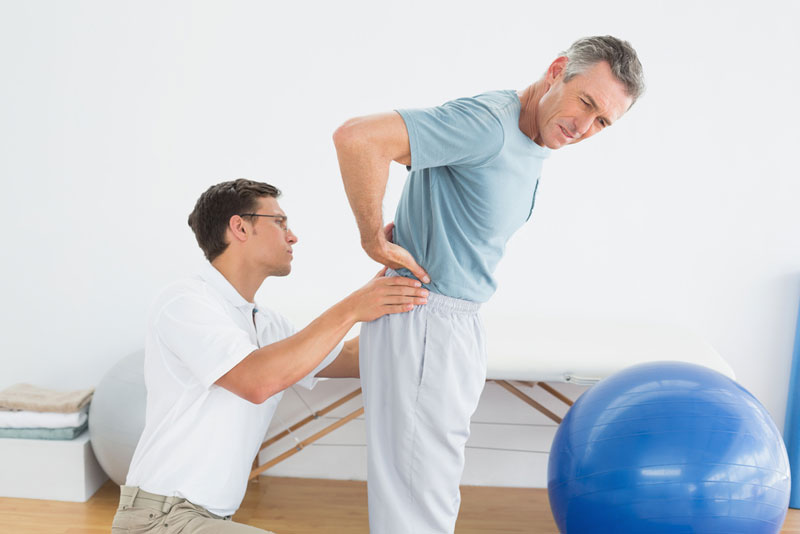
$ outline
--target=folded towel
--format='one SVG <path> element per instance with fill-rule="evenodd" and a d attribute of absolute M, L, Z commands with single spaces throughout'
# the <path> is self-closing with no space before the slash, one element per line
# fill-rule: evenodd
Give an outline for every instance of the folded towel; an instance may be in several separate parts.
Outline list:
<path fill-rule="evenodd" d="M 83 424 L 77 427 L 57 428 L 0 428 L 0 438 L 33 439 L 58 440 L 71 440 L 75 438 L 85 431 L 88 426 L 88 422 L 84 422 Z"/>
<path fill-rule="evenodd" d="M 0 392 L 0 408 L 12 410 L 25 410 L 37 412 L 48 412 L 69 413 L 76 412 L 90 402 L 94 389 L 88 389 L 65 392 L 55 391 L 22 383 L 11 386 Z"/>
<path fill-rule="evenodd" d="M 83 408 L 81 412 L 67 413 L 39 412 L 23 411 L 0 411 L 0 428 L 59 428 L 78 427 L 87 421 L 87 408 Z"/>

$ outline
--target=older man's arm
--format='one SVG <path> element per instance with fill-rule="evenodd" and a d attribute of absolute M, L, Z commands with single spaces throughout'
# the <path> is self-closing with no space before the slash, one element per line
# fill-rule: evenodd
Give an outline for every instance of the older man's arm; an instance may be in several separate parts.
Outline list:
<path fill-rule="evenodd" d="M 395 270 L 405 266 L 416 277 L 426 283 L 430 281 L 427 273 L 405 249 L 388 241 L 385 236 L 382 212 L 382 203 L 389 174 L 389 168 L 392 161 L 407 165 L 412 164 L 408 134 L 403 118 L 396 112 L 350 119 L 337 129 L 333 136 L 345 190 L 360 231 L 362 247 L 372 259 Z"/>

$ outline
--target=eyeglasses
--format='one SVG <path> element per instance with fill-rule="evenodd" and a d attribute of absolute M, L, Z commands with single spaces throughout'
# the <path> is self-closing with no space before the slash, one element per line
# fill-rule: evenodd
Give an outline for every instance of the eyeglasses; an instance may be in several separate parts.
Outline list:
<path fill-rule="evenodd" d="M 281 228 L 286 232 L 288 232 L 288 227 L 287 223 L 288 219 L 287 216 L 283 215 L 259 214 L 255 213 L 244 213 L 238 215 L 241 217 L 261 217 L 274 218 Z"/>

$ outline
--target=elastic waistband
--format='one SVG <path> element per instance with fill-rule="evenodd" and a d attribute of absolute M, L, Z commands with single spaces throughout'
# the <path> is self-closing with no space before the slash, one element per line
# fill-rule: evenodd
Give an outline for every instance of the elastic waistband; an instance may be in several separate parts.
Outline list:
<path fill-rule="evenodd" d="M 482 305 L 479 303 L 442 295 L 429 290 L 428 301 L 426 305 L 429 308 L 457 313 L 477 313 Z M 387 269 L 386 276 L 400 276 L 397 272 L 391 269 Z"/>

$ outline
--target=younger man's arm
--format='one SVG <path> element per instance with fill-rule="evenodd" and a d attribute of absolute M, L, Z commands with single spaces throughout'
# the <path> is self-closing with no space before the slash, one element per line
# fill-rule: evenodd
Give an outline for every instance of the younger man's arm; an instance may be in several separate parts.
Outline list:
<path fill-rule="evenodd" d="M 318 372 L 315 376 L 323 378 L 360 378 L 359 367 L 359 338 L 357 337 L 345 342 L 342 350 L 332 363 Z"/>
<path fill-rule="evenodd" d="M 388 277 L 378 276 L 366 285 L 330 308 L 306 327 L 292 336 L 253 351 L 229 371 L 217 380 L 216 384 L 253 403 L 260 404 L 270 397 L 294 384 L 307 375 L 326 357 L 357 322 L 368 322 L 390 313 L 402 313 L 426 302 L 427 292 L 417 280 L 396 276 Z M 351 372 L 352 361 L 342 361 L 343 372 Z M 357 344 L 355 356 L 357 370 Z"/>

